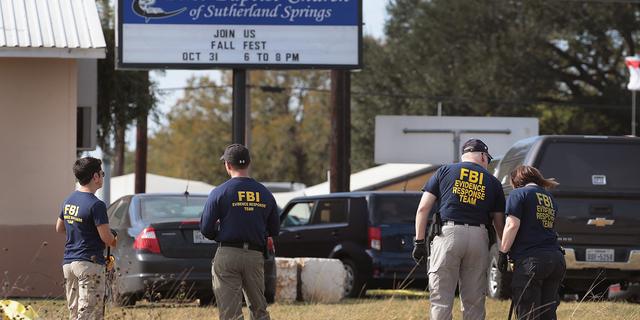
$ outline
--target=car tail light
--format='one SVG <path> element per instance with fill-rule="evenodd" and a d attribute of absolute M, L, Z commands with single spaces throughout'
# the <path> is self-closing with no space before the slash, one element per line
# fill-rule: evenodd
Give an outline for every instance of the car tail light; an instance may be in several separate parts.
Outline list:
<path fill-rule="evenodd" d="M 133 246 L 133 249 L 145 249 L 149 250 L 154 253 L 160 253 L 160 247 L 156 235 L 155 230 L 152 226 L 148 228 L 145 228 L 137 238 Z"/>
<path fill-rule="evenodd" d="M 370 248 L 377 250 L 381 250 L 381 233 L 380 228 L 374 227 L 370 227 L 369 230 L 369 244 Z"/>
<path fill-rule="evenodd" d="M 267 242 L 268 250 L 274 250 L 274 244 L 272 238 L 273 237 L 268 237 Z"/>
<path fill-rule="evenodd" d="M 621 286 L 610 286 L 609 290 L 611 294 L 612 293 L 613 293 L 621 291 Z"/>

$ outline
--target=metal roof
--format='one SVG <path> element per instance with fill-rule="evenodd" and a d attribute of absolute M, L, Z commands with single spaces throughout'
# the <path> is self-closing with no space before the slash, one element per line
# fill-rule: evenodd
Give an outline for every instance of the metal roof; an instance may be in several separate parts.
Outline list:
<path fill-rule="evenodd" d="M 440 165 L 422 164 L 394 163 L 387 163 L 358 172 L 350 175 L 350 192 L 357 192 L 373 190 L 403 181 L 409 180 L 424 174 L 435 171 L 440 167 Z M 301 190 L 286 192 L 277 192 L 273 193 L 277 203 L 283 208 L 292 198 L 303 196 L 312 196 L 326 194 L 330 194 L 330 183 L 327 181 Z"/>
<path fill-rule="evenodd" d="M 0 57 L 27 57 L 50 58 L 104 58 L 106 45 L 96 5 L 94 0 L 0 0 Z"/>

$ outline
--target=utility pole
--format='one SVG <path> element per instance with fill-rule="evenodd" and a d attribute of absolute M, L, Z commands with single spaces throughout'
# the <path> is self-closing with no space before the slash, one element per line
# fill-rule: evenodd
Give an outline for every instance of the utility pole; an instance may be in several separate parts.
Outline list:
<path fill-rule="evenodd" d="M 351 125 L 350 121 L 351 117 L 350 98 L 350 70 L 331 70 L 331 116 L 330 149 L 330 192 L 346 192 L 350 191 L 350 141 Z"/>
<path fill-rule="evenodd" d="M 233 69 L 233 95 L 232 93 L 233 101 L 232 128 L 232 143 L 245 144 L 245 103 L 246 95 L 245 97 L 246 83 L 246 69 Z"/>
<path fill-rule="evenodd" d="M 149 105 L 144 105 L 142 114 L 138 117 L 137 122 L 136 147 L 135 158 L 135 193 L 146 193 L 146 183 L 147 163 L 148 141 L 148 121 Z M 142 73 L 146 74 L 146 78 L 148 83 L 148 71 L 139 71 Z"/>
<path fill-rule="evenodd" d="M 245 96 L 245 144 L 244 144 L 247 149 L 251 150 L 251 132 L 252 128 L 251 121 L 251 87 L 250 72 L 248 69 L 245 76 L 246 80 L 245 91 L 246 89 Z M 248 170 L 250 177 L 252 173 L 252 166 L 249 166 Z"/>

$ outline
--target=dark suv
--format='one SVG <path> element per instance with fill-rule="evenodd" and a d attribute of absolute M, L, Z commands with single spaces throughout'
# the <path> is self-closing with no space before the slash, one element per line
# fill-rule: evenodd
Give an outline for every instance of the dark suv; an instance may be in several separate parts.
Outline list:
<path fill-rule="evenodd" d="M 414 286 L 425 289 L 427 276 L 424 268 L 417 268 L 411 256 L 413 238 L 415 234 L 415 215 L 423 192 L 372 192 L 361 192 L 335 193 L 326 195 L 299 197 L 290 201 L 281 213 L 281 234 L 274 239 L 278 257 L 312 257 L 341 259 L 347 271 L 347 280 L 345 288 L 345 297 L 357 297 L 363 295 L 365 289 L 386 288 L 395 288 Z"/>
<path fill-rule="evenodd" d="M 640 138 L 631 137 L 581 136 L 538 136 L 522 140 L 513 145 L 498 165 L 496 176 L 502 183 L 506 196 L 512 191 L 509 181 L 510 172 L 519 165 L 528 165 L 538 168 L 545 178 L 555 178 L 561 184 L 549 190 L 557 202 L 558 210 L 555 220 L 555 230 L 559 235 L 559 242 L 566 250 L 567 271 L 563 284 L 566 293 L 585 294 L 590 288 L 599 293 L 605 292 L 612 283 L 626 283 L 640 280 L 640 164 Z M 498 245 L 492 247 L 492 261 L 489 279 L 489 296 L 495 298 L 508 298 L 510 294 L 510 276 L 500 274 L 497 270 Z"/>

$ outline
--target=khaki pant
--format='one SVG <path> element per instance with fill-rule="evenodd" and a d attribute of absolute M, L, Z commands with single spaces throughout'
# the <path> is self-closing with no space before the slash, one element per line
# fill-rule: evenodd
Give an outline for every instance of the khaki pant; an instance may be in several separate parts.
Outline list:
<path fill-rule="evenodd" d="M 462 225 L 444 225 L 440 236 L 435 237 L 431 244 L 430 266 L 428 271 L 431 309 L 429 319 L 440 320 L 452 319 L 452 311 L 454 302 L 456 286 L 459 282 L 461 306 L 464 320 L 475 320 L 484 319 L 486 315 L 485 308 L 485 301 L 488 284 L 487 272 L 490 261 L 488 232 L 485 227 L 481 227 Z"/>
<path fill-rule="evenodd" d="M 104 285 L 104 278 L 105 266 L 87 261 L 74 261 L 63 266 L 63 272 L 66 284 L 65 287 L 67 301 L 71 320 L 90 319 L 101 319 L 101 308 L 103 301 L 105 288 Z"/>
<path fill-rule="evenodd" d="M 212 280 L 214 292 L 220 315 L 219 318 L 224 320 L 231 319 L 235 320 L 244 319 L 242 312 L 242 294 L 243 292 L 249 311 L 249 319 L 254 320 L 270 320 L 270 315 L 266 309 L 268 305 L 264 296 L 265 285 L 264 284 L 264 262 L 262 252 L 251 250 L 232 247 L 218 247 L 216 254 L 213 260 L 212 272 L 213 280 Z"/>

